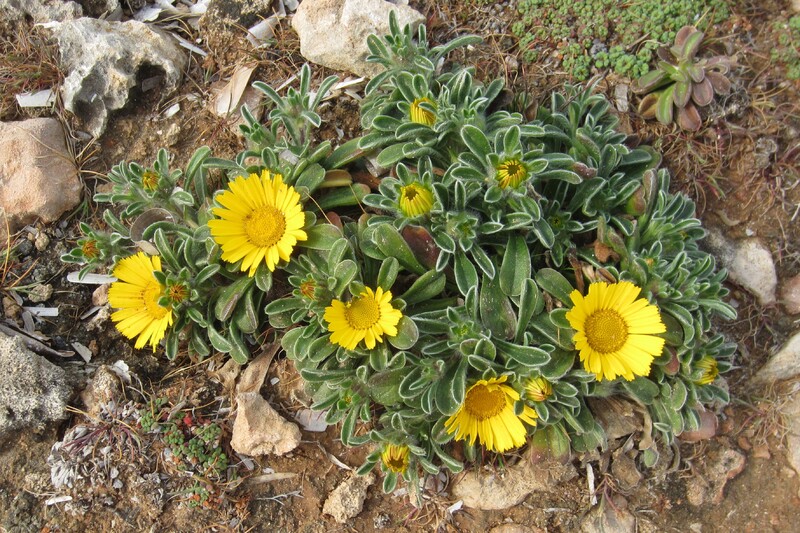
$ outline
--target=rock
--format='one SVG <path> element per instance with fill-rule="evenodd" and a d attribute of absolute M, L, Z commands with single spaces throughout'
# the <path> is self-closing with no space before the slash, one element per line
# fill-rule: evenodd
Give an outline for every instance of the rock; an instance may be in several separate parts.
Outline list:
<path fill-rule="evenodd" d="M 93 291 L 92 296 L 92 304 L 96 306 L 102 306 L 108 303 L 108 292 L 110 288 L 110 283 L 106 283 L 99 286 Z"/>
<path fill-rule="evenodd" d="M 323 506 L 322 513 L 330 515 L 339 523 L 345 523 L 350 519 L 356 517 L 362 510 L 364 501 L 367 495 L 367 489 L 373 484 L 375 479 L 373 475 L 369 474 L 362 476 L 352 474 L 330 493 Z"/>
<path fill-rule="evenodd" d="M 231 445 L 238 453 L 255 456 L 268 454 L 283 455 L 295 449 L 300 444 L 301 434 L 298 425 L 282 418 L 260 394 L 259 390 L 263 382 L 270 364 L 280 345 L 274 345 L 272 349 L 264 352 L 251 362 L 241 376 L 236 389 L 237 413 L 232 432 Z"/>
<path fill-rule="evenodd" d="M 783 419 L 786 431 L 786 447 L 787 459 L 789 463 L 796 472 L 800 474 L 800 393 L 795 393 L 782 410 Z"/>
<path fill-rule="evenodd" d="M 92 379 L 84 390 L 80 393 L 80 397 L 84 404 L 90 417 L 97 417 L 101 411 L 101 404 L 106 404 L 112 401 L 116 401 L 122 397 L 122 385 L 118 376 L 108 365 L 102 365 L 97 368 Z"/>
<path fill-rule="evenodd" d="M 65 107 L 81 119 L 89 132 L 96 137 L 104 131 L 110 112 L 120 109 L 126 105 L 130 90 L 140 83 L 138 77 L 148 69 L 159 69 L 164 75 L 162 97 L 167 97 L 178 85 L 187 62 L 187 56 L 173 38 L 150 25 L 133 20 L 125 22 L 110 22 L 94 19 L 83 18 L 76 20 L 48 25 L 58 43 L 60 67 L 69 72 L 61 89 Z"/>
<path fill-rule="evenodd" d="M 16 320 L 20 316 L 22 309 L 18 303 L 15 300 L 9 296 L 4 296 L 2 299 L 3 311 L 5 317 L 12 320 Z"/>
<path fill-rule="evenodd" d="M 50 239 L 46 233 L 41 231 L 36 234 L 34 243 L 35 247 L 38 251 L 43 252 L 48 247 L 50 243 Z"/>
<path fill-rule="evenodd" d="M 384 70 L 383 66 L 365 61 L 368 54 L 367 38 L 371 33 L 381 37 L 389 33 L 389 11 L 395 11 L 400 28 L 410 23 L 414 32 L 425 19 L 423 15 L 408 6 L 398 5 L 382 0 L 303 0 L 292 20 L 292 26 L 300 38 L 301 55 L 310 61 L 337 70 L 349 71 L 361 76 L 373 77 Z"/>
<path fill-rule="evenodd" d="M 0 333 L 0 403 L 0 438 L 25 428 L 39 428 L 50 422 L 64 419 L 68 416 L 66 406 L 74 391 L 67 382 L 65 370 L 26 349 L 18 337 L 9 337 Z"/>
<path fill-rule="evenodd" d="M 525 460 L 500 472 L 468 471 L 452 488 L 453 499 L 463 500 L 464 506 L 484 510 L 496 510 L 505 509 L 519 504 L 533 491 L 555 491 L 558 484 L 573 478 L 577 474 L 571 464 L 565 465 L 555 462 L 532 464 Z"/>
<path fill-rule="evenodd" d="M 24 225 L 33 223 L 38 219 L 46 223 L 56 221 L 61 214 L 73 208 L 79 203 L 82 187 L 74 161 L 67 148 L 64 133 L 58 121 L 51 118 L 36 118 L 18 122 L 0 122 L 0 212 L 5 211 L 12 234 Z M 0 241 L 6 241 L 5 224 L 0 224 Z"/>
<path fill-rule="evenodd" d="M 613 460 L 611 464 L 611 472 L 618 482 L 621 490 L 626 493 L 637 487 L 641 481 L 643 476 L 637 469 L 634 459 L 623 453 L 623 449 L 620 448 L 613 453 Z"/>
<path fill-rule="evenodd" d="M 538 528 L 534 529 L 520 524 L 512 523 L 507 523 L 496 526 L 489 530 L 489 533 L 544 533 L 544 531 Z"/>
<path fill-rule="evenodd" d="M 744 470 L 746 462 L 745 456 L 739 452 L 729 448 L 719 448 L 707 453 L 705 460 L 705 468 L 703 474 L 691 478 L 687 483 L 687 499 L 692 506 L 701 506 L 709 500 L 714 505 L 719 505 L 724 497 L 724 489 L 728 481 L 732 479 Z"/>
<path fill-rule="evenodd" d="M 752 385 L 759 385 L 768 384 L 777 381 L 792 379 L 800 374 L 800 332 L 796 332 L 778 352 L 774 354 L 764 366 L 760 369 L 751 382 Z"/>
<path fill-rule="evenodd" d="M 800 13 L 800 0 L 792 0 L 791 2 L 791 6 L 792 10 L 796 13 Z"/>
<path fill-rule="evenodd" d="M 770 305 L 776 303 L 777 276 L 771 253 L 758 238 L 749 238 L 736 242 L 730 240 L 717 230 L 711 228 L 703 242 L 704 246 L 713 254 L 719 258 L 720 262 L 729 272 L 729 278 L 753 294 L 762 306 Z"/>
<path fill-rule="evenodd" d="M 28 298 L 30 302 L 35 303 L 40 303 L 45 302 L 50 299 L 53 293 L 53 286 L 49 284 L 38 284 L 31 288 L 31 289 L 28 293 Z"/>
<path fill-rule="evenodd" d="M 600 504 L 592 508 L 586 515 L 581 522 L 580 529 L 581 533 L 606 533 L 610 532 L 619 533 L 634 533 L 636 530 L 636 519 L 627 509 L 627 502 L 621 495 L 617 495 L 612 498 L 613 502 L 609 502 L 605 497 L 601 500 Z"/>
<path fill-rule="evenodd" d="M 72 1 L 56 0 L 0 0 L 0 16 L 10 19 L 18 19 L 24 16 L 29 16 L 37 23 L 45 23 L 53 21 L 60 21 L 69 20 L 81 17 L 83 13 L 81 6 L 76 2 Z"/>
<path fill-rule="evenodd" d="M 232 433 L 231 445 L 236 452 L 252 456 L 272 454 L 277 455 L 283 455 L 293 450 L 300 444 L 301 434 L 298 425 L 283 419 L 259 393 L 250 392 L 237 394 L 237 414 Z"/>
<path fill-rule="evenodd" d="M 794 276 L 785 282 L 782 286 L 780 294 L 780 300 L 788 314 L 796 315 L 800 313 L 800 274 Z"/>

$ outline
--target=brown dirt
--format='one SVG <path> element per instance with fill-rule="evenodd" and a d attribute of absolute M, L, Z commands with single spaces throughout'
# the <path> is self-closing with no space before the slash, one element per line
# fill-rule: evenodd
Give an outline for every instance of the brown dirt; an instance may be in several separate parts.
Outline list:
<path fill-rule="evenodd" d="M 739 320 L 719 327 L 742 347 L 736 369 L 727 375 L 734 402 L 721 413 L 721 433 L 709 442 L 679 445 L 679 460 L 653 470 L 641 469 L 645 477 L 636 487 L 626 490 L 608 467 L 611 452 L 574 460 L 580 476 L 550 492 L 532 494 L 520 505 L 504 511 L 461 510 L 451 517 L 445 510 L 453 503 L 446 493 L 429 493 L 422 509 L 415 509 L 404 496 L 383 495 L 378 484 L 370 490 L 362 513 L 345 527 L 320 514 L 325 497 L 350 473 L 332 463 L 331 456 L 357 469 L 367 451 L 344 448 L 338 440 L 338 428 L 332 426 L 324 433 L 303 433 L 302 446 L 287 456 L 255 459 L 254 470 L 238 466 L 239 480 L 207 485 L 213 494 L 206 506 L 190 507 L 190 480 L 162 461 L 163 442 L 143 435 L 139 446 L 120 446 L 114 454 L 116 464 L 128 468 L 123 489 L 88 493 L 85 485 L 72 491 L 83 506 L 43 503 L 55 495 L 49 481 L 48 452 L 70 426 L 87 421 L 79 412 L 60 426 L 19 434 L 0 448 L 0 525 L 6 531 L 161 531 L 242 530 L 286 532 L 369 531 L 486 531 L 508 522 L 525 526 L 530 531 L 576 531 L 591 506 L 584 462 L 594 463 L 598 496 L 633 514 L 641 531 L 794 531 L 800 514 L 800 480 L 786 462 L 778 405 L 782 395 L 748 388 L 749 379 L 797 324 L 779 308 L 761 309 L 745 291 L 731 285 L 732 295 L 739 303 Z M 731 21 L 716 29 L 717 36 L 726 37 L 739 59 L 733 95 L 711 108 L 711 119 L 697 134 L 648 123 L 631 114 L 622 117 L 624 126 L 664 153 L 664 164 L 674 176 L 673 187 L 692 196 L 705 223 L 725 228 L 734 238 L 754 233 L 770 245 L 780 280 L 800 273 L 800 224 L 795 223 L 800 197 L 798 182 L 798 84 L 787 82 L 780 66 L 768 63 L 773 38 L 771 24 L 787 3 L 738 3 Z M 167 102 L 152 94 L 139 95 L 128 109 L 114 115 L 103 138 L 79 152 L 88 199 L 104 173 L 121 160 L 150 164 L 161 146 L 171 150 L 176 168 L 185 164 L 196 147 L 210 145 L 217 157 L 231 157 L 244 146 L 230 122 L 214 116 L 205 109 L 210 84 L 229 75 L 238 63 L 257 60 L 256 78 L 278 86 L 303 64 L 296 37 L 285 20 L 279 28 L 276 46 L 259 55 L 241 43 L 190 67 L 189 76 L 178 94 Z M 53 283 L 56 295 L 49 305 L 59 305 L 61 315 L 41 326 L 55 349 L 65 349 L 76 340 L 97 351 L 90 366 L 78 361 L 55 361 L 80 373 L 122 358 L 140 378 L 148 395 L 168 398 L 172 406 L 186 399 L 184 410 L 213 418 L 218 407 L 230 407 L 230 395 L 208 377 L 209 370 L 222 365 L 221 359 L 194 365 L 187 355 L 170 364 L 159 354 L 133 350 L 106 322 L 101 332 L 88 332 L 79 317 L 91 306 L 91 287 L 68 284 L 58 256 L 75 243 L 77 219 L 97 219 L 99 211 L 89 200 L 59 225 L 39 228 L 52 238 L 49 248 L 11 263 L 4 292 L 10 284 Z M 480 6 L 449 0 L 442 2 L 413 2 L 427 17 L 430 37 L 436 44 L 467 32 L 485 36 L 485 44 L 454 55 L 454 61 L 475 64 L 480 78 L 503 76 L 514 90 L 528 90 L 539 101 L 569 77 L 519 59 L 510 33 L 489 33 Z M 688 501 L 691 484 L 710 482 L 708 460 L 721 449 L 743 452 L 746 462 L 743 472 L 727 483 L 722 501 L 693 506 Z M 274 362 L 262 394 L 288 418 L 303 405 L 297 376 L 287 361 Z M 340 140 L 334 124 L 343 130 L 345 140 L 358 134 L 358 103 L 344 99 L 324 105 L 322 139 Z M 164 495 L 161 506 L 148 502 L 154 486 L 137 482 L 137 476 L 157 472 Z M 266 470 L 298 474 L 295 478 L 253 484 L 250 479 Z M 3 120 L 27 117 L 3 99 Z M 164 120 L 163 111 L 177 101 L 182 112 Z M 231 421 L 220 417 L 224 440 L 230 438 Z M 610 95 L 615 81 L 611 76 L 598 85 Z M 142 406 L 145 399 L 130 388 L 127 397 Z M 332 72 L 315 67 L 315 82 Z M 16 28 L 3 26 L 5 38 L 16 37 Z M 48 59 L 44 57 L 26 57 L 26 64 Z M 484 457 L 484 464 L 495 465 L 494 458 Z M 21 233 L 11 245 L 29 237 Z M 764 151 L 773 142 L 775 152 Z M 271 387 L 270 377 L 281 380 Z"/>

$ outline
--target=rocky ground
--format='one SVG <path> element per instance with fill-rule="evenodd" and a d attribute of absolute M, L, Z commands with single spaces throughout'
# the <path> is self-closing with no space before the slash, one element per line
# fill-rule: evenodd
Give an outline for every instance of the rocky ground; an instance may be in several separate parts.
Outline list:
<path fill-rule="evenodd" d="M 247 83 L 261 79 L 275 88 L 288 84 L 306 59 L 328 65 L 314 67 L 315 81 L 335 72 L 343 82 L 323 107 L 323 138 L 338 144 L 359 134 L 358 101 L 367 72 L 344 47 L 349 39 L 332 32 L 334 44 L 317 47 L 335 58 L 316 57 L 311 44 L 323 38 L 292 27 L 297 2 L 217 0 L 190 2 L 91 0 L 80 2 L 0 0 L 0 202 L 5 212 L 0 276 L 3 316 L 0 328 L 0 524 L 6 531 L 491 531 L 498 533 L 533 531 L 794 531 L 800 512 L 800 270 L 798 84 L 787 80 L 785 67 L 769 60 L 775 42 L 774 23 L 794 14 L 791 3 L 734 2 L 732 18 L 714 30 L 737 58 L 732 95 L 713 104 L 703 128 L 695 134 L 645 121 L 626 108 L 629 81 L 609 74 L 597 84 L 618 106 L 623 127 L 663 153 L 675 187 L 693 197 L 709 234 L 705 244 L 731 273 L 728 284 L 739 318 L 718 327 L 740 346 L 735 368 L 725 376 L 733 402 L 717 409 L 718 428 L 704 435 L 684 435 L 653 468 L 645 468 L 635 450 L 644 421 L 630 405 L 611 400 L 597 408 L 609 433 L 610 449 L 556 464 L 527 449 L 503 458 L 486 455 L 463 476 L 428 479 L 420 508 L 403 489 L 383 495 L 379 478 L 354 476 L 367 451 L 342 447 L 337 427 L 328 427 L 311 411 L 292 363 L 268 350 L 241 372 L 220 355 L 200 362 L 185 353 L 171 363 L 160 353 L 134 349 L 110 324 L 103 282 L 77 283 L 66 275 L 76 268 L 58 261 L 79 236 L 78 221 L 97 221 L 101 213 L 91 198 L 112 166 L 123 160 L 150 164 L 162 146 L 171 152 L 175 169 L 185 164 L 197 146 L 209 145 L 217 157 L 232 157 L 244 147 L 236 128 L 240 101 L 257 110 L 260 100 Z M 424 20 L 435 44 L 469 32 L 483 36 L 485 43 L 457 53 L 453 60 L 476 65 L 479 78 L 504 77 L 510 87 L 540 101 L 571 78 L 545 59 L 533 64 L 523 62 L 509 28 L 515 16 L 512 2 L 495 5 L 489 18 L 476 2 L 417 2 L 402 8 L 410 19 Z M 50 89 L 35 108 L 15 96 Z M 183 443 L 192 453 L 175 453 Z"/>

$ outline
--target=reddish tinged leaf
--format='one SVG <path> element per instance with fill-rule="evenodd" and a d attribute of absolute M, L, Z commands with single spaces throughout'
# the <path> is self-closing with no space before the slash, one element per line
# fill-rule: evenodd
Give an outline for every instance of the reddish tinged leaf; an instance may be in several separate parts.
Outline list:
<path fill-rule="evenodd" d="M 681 28 L 676 34 L 674 43 L 676 48 L 682 48 L 688 39 L 693 33 L 698 31 L 694 27 L 690 25 L 686 25 Z"/>
<path fill-rule="evenodd" d="M 656 54 L 659 59 L 666 62 L 671 63 L 675 62 L 676 58 L 672 54 L 669 48 L 665 46 L 661 46 L 656 50 Z"/>
<path fill-rule="evenodd" d="M 435 268 L 440 251 L 429 232 L 425 228 L 417 226 L 406 226 L 400 233 L 413 252 L 415 257 L 424 265 L 429 268 Z"/>
<path fill-rule="evenodd" d="M 700 64 L 695 64 L 688 67 L 687 71 L 693 82 L 698 83 L 702 82 L 705 78 L 705 72 Z"/>
<path fill-rule="evenodd" d="M 707 72 L 711 71 L 716 72 L 720 74 L 726 74 L 730 71 L 731 63 L 730 58 L 723 56 L 715 56 L 705 60 L 704 66 Z"/>
<path fill-rule="evenodd" d="M 692 30 L 686 38 L 684 43 L 681 45 L 679 53 L 675 55 L 680 59 L 693 60 L 701 45 L 704 37 L 704 34 L 690 27 Z"/>
<path fill-rule="evenodd" d="M 675 88 L 673 92 L 673 101 L 677 107 L 681 108 L 687 105 L 692 95 L 691 86 L 691 82 L 679 82 L 675 84 Z"/>
<path fill-rule="evenodd" d="M 710 80 L 707 78 L 702 80 L 702 82 L 694 84 L 692 90 L 692 99 L 696 105 L 702 107 L 708 105 L 713 99 L 714 93 L 714 89 Z"/>
<path fill-rule="evenodd" d="M 677 117 L 679 126 L 685 130 L 694 131 L 699 130 L 702 125 L 702 121 L 698 109 L 690 102 L 686 107 L 680 108 Z"/>
<path fill-rule="evenodd" d="M 662 70 L 653 70 L 642 76 L 634 81 L 631 86 L 631 90 L 636 94 L 646 93 L 656 89 L 668 81 L 667 73 Z"/>
<path fill-rule="evenodd" d="M 718 426 L 718 420 L 716 416 L 712 411 L 701 410 L 697 412 L 700 421 L 700 425 L 698 429 L 689 431 L 684 431 L 678 436 L 682 442 L 696 442 L 712 438 L 716 435 Z"/>
<path fill-rule="evenodd" d="M 706 78 L 710 83 L 717 94 L 725 95 L 729 93 L 731 88 L 731 82 L 722 74 L 714 71 L 706 72 Z"/>
<path fill-rule="evenodd" d="M 651 93 L 643 97 L 638 106 L 638 110 L 639 114 L 643 116 L 647 120 L 655 118 L 656 111 L 656 107 L 659 97 L 660 93 Z"/>
<path fill-rule="evenodd" d="M 673 119 L 673 96 L 675 85 L 666 88 L 659 96 L 655 111 L 655 116 L 657 120 L 663 124 L 667 125 L 671 123 Z"/>

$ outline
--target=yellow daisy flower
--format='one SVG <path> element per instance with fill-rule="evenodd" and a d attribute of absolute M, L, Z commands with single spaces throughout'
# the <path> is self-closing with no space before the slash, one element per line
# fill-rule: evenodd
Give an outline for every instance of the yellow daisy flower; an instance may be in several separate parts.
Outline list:
<path fill-rule="evenodd" d="M 381 454 L 381 460 L 386 469 L 399 474 L 403 474 L 406 470 L 409 464 L 409 448 L 405 445 L 388 444 L 386 446 Z"/>
<path fill-rule="evenodd" d="M 401 311 L 391 306 L 392 295 L 390 291 L 384 291 L 380 286 L 374 291 L 367 286 L 364 291 L 347 303 L 337 300 L 333 300 L 330 306 L 325 309 L 324 318 L 328 323 L 328 329 L 332 334 L 330 338 L 331 343 L 338 344 L 348 350 L 354 350 L 360 341 L 364 339 L 367 349 L 375 348 L 377 342 L 383 342 L 382 335 L 392 337 L 397 335 L 398 331 L 396 326 L 402 317 Z"/>
<path fill-rule="evenodd" d="M 410 106 L 410 121 L 416 123 L 431 126 L 435 123 L 436 119 L 435 113 L 420 106 L 420 103 L 425 103 L 431 106 L 435 109 L 436 105 L 434 101 L 426 97 L 415 99 Z"/>
<path fill-rule="evenodd" d="M 553 391 L 551 383 L 543 377 L 539 376 L 539 377 L 529 379 L 525 386 L 527 394 L 527 398 L 536 402 L 542 402 L 546 400 L 551 396 Z"/>
<path fill-rule="evenodd" d="M 414 182 L 408 185 L 400 187 L 399 207 L 404 216 L 412 218 L 429 213 L 433 206 L 434 199 L 432 191 L 426 186 L 418 182 Z"/>
<path fill-rule="evenodd" d="M 139 349 L 149 342 L 154 351 L 168 328 L 173 322 L 173 315 L 171 307 L 163 307 L 158 304 L 158 300 L 165 295 L 165 288 L 153 275 L 153 271 L 161 271 L 161 262 L 158 256 L 148 256 L 140 251 L 135 255 L 122 259 L 114 269 L 113 274 L 119 281 L 113 282 L 108 293 L 108 300 L 111 306 L 118 309 L 111 317 L 117 328 L 126 338 L 138 337 L 134 348 Z"/>
<path fill-rule="evenodd" d="M 667 331 L 657 307 L 643 298 L 637 299 L 642 289 L 629 282 L 623 281 L 610 285 L 605 282 L 592 283 L 585 297 L 575 289 L 570 295 L 574 307 L 566 313 L 567 320 L 576 331 L 573 341 L 586 371 L 596 374 L 597 380 L 612 380 L 619 376 L 631 381 L 636 376 L 648 376 L 653 358 L 661 354 L 665 340 L 653 335 Z"/>
<path fill-rule="evenodd" d="M 281 175 L 264 170 L 261 175 L 251 174 L 247 177 L 238 177 L 229 183 L 229 188 L 216 197 L 217 202 L 223 206 L 212 209 L 213 214 L 220 218 L 208 222 L 212 237 L 222 247 L 222 260 L 233 263 L 241 260 L 241 271 L 249 270 L 249 276 L 254 276 L 261 261 L 265 262 L 270 271 L 274 271 L 280 259 L 288 262 L 297 242 L 307 240 L 307 233 L 301 229 L 305 223 L 305 216 L 300 201 L 300 195 L 294 188 L 283 183 Z"/>
<path fill-rule="evenodd" d="M 712 383 L 717 377 L 719 373 L 718 365 L 716 360 L 713 356 L 706 355 L 699 360 L 695 365 L 695 369 L 701 369 L 702 373 L 701 378 L 694 382 L 699 385 L 707 385 Z"/>
<path fill-rule="evenodd" d="M 497 166 L 497 178 L 500 187 L 504 189 L 509 187 L 514 188 L 518 187 L 528 176 L 528 170 L 522 163 L 522 162 L 516 159 L 509 159 Z"/>
<path fill-rule="evenodd" d="M 471 446 L 478 439 L 486 449 L 500 453 L 525 445 L 527 431 L 522 422 L 535 426 L 537 415 L 531 407 L 525 406 L 522 414 L 518 416 L 514 412 L 514 404 L 521 396 L 511 387 L 504 384 L 508 376 L 478 381 L 467 389 L 464 401 L 457 412 L 444 423 L 448 434 L 456 433 L 455 440 L 467 440 Z"/>

